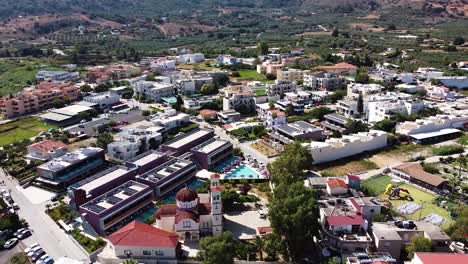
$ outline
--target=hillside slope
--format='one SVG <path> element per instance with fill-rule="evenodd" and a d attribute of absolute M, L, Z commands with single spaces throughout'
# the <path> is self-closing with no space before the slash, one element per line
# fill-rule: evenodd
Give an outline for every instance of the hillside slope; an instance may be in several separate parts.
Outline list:
<path fill-rule="evenodd" d="M 148 17 L 157 15 L 180 14 L 189 14 L 194 10 L 202 10 L 206 12 L 211 12 L 217 8 L 280 8 L 288 10 L 314 10 L 320 8 L 337 12 L 347 12 L 399 8 L 408 8 L 426 11 L 426 14 L 449 14 L 453 16 L 462 17 L 468 15 L 468 0 L 462 0 L 171 0 L 167 1 L 161 0 L 3 0 L 0 10 L 0 19 L 19 15 L 62 14 L 80 12 L 88 14 L 101 16 L 123 22 L 129 18 Z"/>

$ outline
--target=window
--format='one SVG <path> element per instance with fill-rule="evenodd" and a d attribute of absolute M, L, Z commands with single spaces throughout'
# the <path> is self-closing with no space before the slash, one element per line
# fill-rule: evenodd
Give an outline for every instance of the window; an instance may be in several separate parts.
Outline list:
<path fill-rule="evenodd" d="M 148 256 L 152 255 L 151 254 L 151 251 L 147 250 L 143 250 L 143 255 Z"/>
<path fill-rule="evenodd" d="M 127 256 L 132 256 L 132 254 L 133 254 L 131 250 L 124 250 L 124 254 Z"/>
<path fill-rule="evenodd" d="M 189 220 L 184 220 L 183 223 L 183 227 L 186 228 L 191 227 L 191 224 Z"/>
<path fill-rule="evenodd" d="M 154 250 L 154 254 L 157 256 L 163 256 L 164 255 L 164 251 L 160 250 Z"/>

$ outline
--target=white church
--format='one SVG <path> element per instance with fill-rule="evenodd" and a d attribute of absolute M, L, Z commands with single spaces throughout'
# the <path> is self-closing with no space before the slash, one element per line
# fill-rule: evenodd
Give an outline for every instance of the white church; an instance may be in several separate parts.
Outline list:
<path fill-rule="evenodd" d="M 214 174 L 210 176 L 211 184 L 209 194 L 199 194 L 194 190 L 186 186 L 176 194 L 176 204 L 172 204 L 164 205 L 156 211 L 156 227 L 165 230 L 175 232 L 178 236 L 179 240 L 189 241 L 190 240 L 199 240 L 200 235 L 219 235 L 223 230 L 221 194 L 222 188 L 220 184 L 220 175 Z"/>

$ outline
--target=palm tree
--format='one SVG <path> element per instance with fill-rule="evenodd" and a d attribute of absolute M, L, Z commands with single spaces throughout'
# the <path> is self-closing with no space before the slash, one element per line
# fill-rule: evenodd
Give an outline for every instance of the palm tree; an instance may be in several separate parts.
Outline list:
<path fill-rule="evenodd" d="M 264 243 L 263 239 L 260 236 L 256 236 L 254 242 L 258 252 L 259 252 L 260 257 L 260 261 L 263 261 L 263 257 Z"/>

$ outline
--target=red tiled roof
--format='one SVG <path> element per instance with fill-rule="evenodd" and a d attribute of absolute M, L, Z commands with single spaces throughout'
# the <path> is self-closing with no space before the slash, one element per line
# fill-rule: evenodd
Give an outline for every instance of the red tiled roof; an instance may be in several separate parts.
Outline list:
<path fill-rule="evenodd" d="M 355 175 L 349 174 L 346 176 L 351 180 L 353 180 L 360 181 L 360 177 Z"/>
<path fill-rule="evenodd" d="M 361 206 L 359 205 L 355 199 L 351 198 L 350 201 L 353 206 L 357 212 L 361 212 L 362 210 Z"/>
<path fill-rule="evenodd" d="M 327 219 L 328 224 L 331 226 L 338 226 L 357 225 L 363 225 L 364 221 L 361 215 L 341 215 L 337 216 L 329 216 Z"/>
<path fill-rule="evenodd" d="M 402 172 L 410 176 L 410 177 L 436 187 L 437 187 L 447 181 L 443 178 L 429 173 L 425 171 L 424 170 L 422 166 L 418 163 L 406 163 L 395 167 L 394 168 L 394 169 Z"/>
<path fill-rule="evenodd" d="M 285 113 L 279 110 L 274 109 L 272 110 L 268 110 L 272 113 L 274 113 L 278 115 L 276 116 L 281 116 L 285 115 Z"/>
<path fill-rule="evenodd" d="M 202 109 L 204 110 L 200 110 L 200 112 L 199 112 L 201 116 L 213 116 L 217 114 L 217 111 L 208 109 Z"/>
<path fill-rule="evenodd" d="M 177 234 L 159 229 L 150 225 L 145 224 L 137 221 L 133 221 L 108 237 L 109 240 L 115 247 L 116 245 L 127 246 L 154 247 L 160 247 L 175 248 L 178 243 L 178 238 Z"/>
<path fill-rule="evenodd" d="M 187 211 L 179 210 L 176 215 L 175 220 L 175 224 L 177 224 L 181 221 L 186 219 L 190 219 L 196 222 L 198 222 L 199 219 L 196 213 L 189 211 Z"/>
<path fill-rule="evenodd" d="M 182 202 L 190 202 L 195 200 L 198 199 L 198 193 L 194 190 L 188 187 L 185 187 L 183 188 L 177 192 L 176 196 L 176 200 Z"/>
<path fill-rule="evenodd" d="M 45 140 L 31 145 L 29 147 L 35 148 L 37 150 L 41 152 L 47 152 L 51 151 L 55 149 L 63 148 L 67 148 L 67 145 L 60 141 Z"/>
<path fill-rule="evenodd" d="M 267 227 L 258 227 L 256 228 L 258 233 L 261 235 L 265 234 L 269 234 L 273 232 L 273 228 L 269 226 L 265 226 Z"/>
<path fill-rule="evenodd" d="M 161 216 L 175 216 L 177 211 L 177 205 L 175 204 L 169 204 L 165 205 L 161 206 L 162 207 L 158 209 L 155 216 L 157 219 L 161 219 Z"/>
<path fill-rule="evenodd" d="M 466 254 L 441 253 L 435 253 L 423 252 L 425 253 L 420 252 L 416 252 L 414 256 L 419 258 L 423 264 L 438 264 L 442 263 L 459 264 L 464 264 L 468 263 L 468 255 Z"/>
<path fill-rule="evenodd" d="M 210 178 L 210 179 L 217 178 L 219 179 L 220 178 L 220 174 L 215 173 L 211 175 Z"/>
<path fill-rule="evenodd" d="M 209 215 L 211 212 L 211 204 L 209 203 L 200 203 L 198 207 L 198 214 L 201 215 Z"/>
<path fill-rule="evenodd" d="M 330 179 L 327 181 L 327 185 L 331 188 L 333 188 L 340 187 L 347 188 L 347 187 L 346 183 L 342 180 L 338 179 Z"/>
<path fill-rule="evenodd" d="M 213 186 L 215 187 L 211 187 L 210 190 L 211 192 L 216 191 L 221 191 L 224 189 L 220 186 Z"/>

